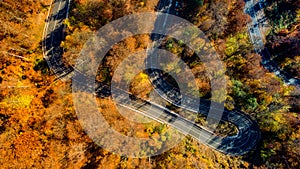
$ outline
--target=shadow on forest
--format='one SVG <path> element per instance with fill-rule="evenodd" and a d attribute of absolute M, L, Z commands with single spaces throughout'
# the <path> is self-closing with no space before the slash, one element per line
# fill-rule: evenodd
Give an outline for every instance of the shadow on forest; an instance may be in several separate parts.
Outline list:
<path fill-rule="evenodd" d="M 62 23 L 58 28 L 54 29 L 50 34 L 50 35 L 45 38 L 42 43 L 49 54 L 47 59 L 49 64 L 51 62 L 51 68 L 56 75 L 67 74 L 74 69 L 62 62 L 62 58 L 63 50 L 60 46 L 61 41 L 65 39 L 63 32 L 64 26 Z M 100 16 L 104 14 L 100 10 L 101 14 L 96 14 L 90 15 L 89 12 L 89 17 L 84 14 L 75 18 L 79 18 L 78 22 L 83 22 L 87 25 L 97 28 L 99 28 L 107 22 L 106 18 L 95 18 L 95 16 Z M 261 164 L 262 160 L 260 160 L 260 150 L 256 149 L 248 155 L 246 155 L 244 159 L 249 162 L 253 164 Z M 99 83 L 95 88 L 96 90 L 96 94 L 100 97 L 110 97 L 110 86 Z M 47 22 L 50 22 L 51 19 L 56 19 L 62 22 L 66 13 L 62 11 L 67 9 L 62 9 L 58 14 L 51 16 Z M 197 6 L 188 4 L 185 10 L 191 13 L 197 10 Z M 261 10 L 259 4 L 255 4 L 253 7 L 254 11 L 257 12 Z M 97 151 L 97 152 L 101 151 L 97 146 L 88 150 L 88 152 L 93 152 Z M 98 161 L 97 163 L 91 163 L 86 165 L 85 168 L 88 168 L 99 165 Z M 100 3 L 100 6 L 91 5 L 92 9 L 90 12 L 102 7 Z M 97 24 L 93 22 L 98 19 L 102 21 Z M 82 85 L 82 87 L 91 87 L 87 85 Z M 98 156 L 94 154 L 92 158 L 96 158 Z M 270 6 L 276 1 L 270 1 L 272 2 Z M 261 141 L 258 146 L 261 147 Z M 190 14 L 186 13 L 186 17 Z M 85 84 L 85 80 L 81 83 Z M 278 17 L 276 15 L 274 18 Z M 264 8 L 266 7 L 268 6 L 264 6 Z M 86 78 L 82 78 L 83 80 Z"/>
<path fill-rule="evenodd" d="M 296 0 L 292 0 L 286 1 L 282 0 L 276 1 L 278 0 L 268 0 L 264 3 L 259 3 L 255 4 L 253 8 L 256 13 L 259 9 L 264 10 L 265 16 L 264 20 L 260 20 L 257 22 L 262 23 L 267 19 L 272 27 L 270 33 L 266 36 L 267 42 L 266 47 L 269 51 L 272 56 L 272 60 L 279 65 L 284 64 L 287 58 L 292 59 L 299 55 L 300 51 L 300 46 L 299 33 L 291 34 L 293 31 L 297 31 L 293 26 L 296 21 L 297 15 L 296 11 L 299 7 Z M 291 76 L 295 77 L 299 77 L 299 72 L 290 68 L 283 68 L 285 72 L 286 72 Z"/>
<path fill-rule="evenodd" d="M 293 19 L 296 18 L 295 8 L 296 4 L 292 5 L 297 1 L 293 0 L 289 5 L 284 5 L 284 4 L 289 2 L 283 1 L 268 0 L 267 3 L 257 3 L 252 6 L 250 10 L 247 11 L 247 14 L 252 15 L 258 14 L 258 13 L 262 12 L 266 12 L 266 14 L 267 15 L 259 20 L 258 19 L 258 24 L 263 24 L 266 20 L 270 20 L 271 24 L 276 26 L 281 24 L 282 23 L 278 21 L 283 13 L 287 13 L 287 12 L 291 14 L 287 21 L 285 22 L 292 22 Z M 260 166 L 261 165 L 265 163 L 261 154 L 262 147 L 264 147 L 263 144 L 262 140 L 265 138 L 269 138 L 271 135 L 274 136 L 274 133 L 262 133 L 263 138 L 260 141 L 257 146 L 257 148 L 247 154 L 243 157 L 244 160 L 248 162 L 252 165 Z M 284 56 L 284 57 L 288 57 L 293 58 L 296 56 L 296 52 L 299 56 L 299 38 L 292 44 L 284 45 L 283 44 L 281 49 L 279 50 L 284 50 L 286 52 Z M 193 16 L 194 13 L 197 12 L 197 7 L 191 5 L 186 8 L 185 13 L 185 17 L 189 20 L 193 18 L 188 18 L 189 16 Z M 280 3 L 279 4 L 277 9 L 272 9 L 273 5 Z M 298 49 L 293 49 L 293 51 L 287 50 L 287 49 L 291 48 L 292 45 Z M 274 54 L 275 52 L 279 53 L 280 52 L 273 50 L 269 50 Z M 269 44 L 275 41 L 269 41 L 269 43 L 267 44 Z M 269 14 L 265 11 L 270 11 Z M 296 105 L 299 109 L 299 105 L 300 104 Z M 245 2 L 249 1 L 250 0 L 245 0 Z M 254 13 L 249 12 L 252 10 Z M 283 58 L 279 58 L 283 60 L 285 59 Z M 293 108 L 297 108 L 294 105 Z M 250 166 L 251 169 L 254 166 Z M 296 98 L 290 98 L 293 99 L 298 99 Z M 275 138 L 273 139 L 277 139 L 279 138 Z"/>
<path fill-rule="evenodd" d="M 300 44 L 299 35 L 297 35 L 286 37 L 289 33 L 294 31 L 293 25 L 296 21 L 297 15 L 296 11 L 299 6 L 296 2 L 299 2 L 296 0 L 284 1 L 282 0 L 278 1 L 270 0 L 268 1 L 270 9 L 265 10 L 266 17 L 269 19 L 270 23 L 274 30 L 267 36 L 268 43 L 267 46 L 272 55 L 275 55 L 274 61 L 278 63 L 283 63 L 286 58 L 294 59 L 294 57 L 299 55 L 300 51 Z M 280 43 L 275 45 L 274 43 L 279 42 Z M 288 32 L 284 31 L 289 30 Z"/>

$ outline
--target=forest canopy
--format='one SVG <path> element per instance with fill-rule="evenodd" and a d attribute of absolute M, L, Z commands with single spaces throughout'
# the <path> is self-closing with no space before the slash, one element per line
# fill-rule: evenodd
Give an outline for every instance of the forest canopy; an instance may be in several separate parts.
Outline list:
<path fill-rule="evenodd" d="M 44 59 L 42 48 L 43 33 L 51 0 L 16 1 L 2 0 L 0 4 L 0 82 L 1 86 L 0 95 L 0 168 L 293 168 L 298 169 L 300 165 L 300 119 L 299 94 L 294 86 L 285 84 L 282 79 L 270 72 L 261 65 L 262 58 L 255 50 L 248 33 L 247 25 L 251 19 L 244 11 L 245 4 L 244 0 L 216 0 L 212 1 L 206 0 L 182 1 L 181 16 L 195 25 L 204 32 L 219 55 L 225 68 L 226 88 L 226 94 L 225 107 L 230 110 L 235 108 L 240 109 L 258 122 L 262 133 L 261 141 L 254 150 L 243 156 L 229 156 L 216 151 L 187 136 L 177 145 L 162 154 L 148 158 L 133 158 L 112 153 L 95 144 L 86 133 L 78 119 L 73 103 L 71 81 L 66 78 L 59 81 Z M 156 10 L 159 0 L 72 0 L 70 7 L 69 17 L 63 21 L 65 28 L 63 41 L 59 44 L 63 49 L 62 61 L 67 65 L 74 66 L 81 50 L 86 42 L 99 28 L 112 21 L 128 14 Z M 267 0 L 267 5 L 263 10 L 270 25 L 270 29 L 264 35 L 267 41 L 265 45 L 269 50 L 274 60 L 281 68 L 295 77 L 299 77 L 299 21 L 300 13 L 298 0 Z M 121 134 L 143 138 L 153 138 L 149 144 L 153 151 L 159 149 L 163 146 L 162 142 L 171 138 L 165 131 L 172 127 L 157 122 L 145 124 L 141 123 L 132 124 L 118 112 L 112 98 L 98 98 L 99 108 L 103 113 L 107 121 Z M 137 51 L 146 49 L 152 40 L 149 33 L 133 36 L 115 44 L 108 52 L 105 57 L 105 61 L 99 67 L 96 80 L 109 84 L 115 70 L 122 60 Z M 196 76 L 196 83 L 199 89 L 193 94 L 207 99 L 211 99 L 211 85 L 203 63 L 196 56 L 194 51 L 177 39 L 166 37 L 162 44 L 162 49 L 167 50 L 182 59 Z M 130 78 L 130 92 L 142 98 L 150 99 L 152 88 L 144 71 L 136 75 L 126 74 L 125 80 Z M 231 134 L 236 132 L 234 126 L 226 123 L 217 127 L 217 132 Z M 205 117 L 197 117 L 196 123 L 205 124 Z M 168 108 L 180 112 L 178 108 L 167 103 Z M 133 116 L 134 112 L 128 112 Z"/>

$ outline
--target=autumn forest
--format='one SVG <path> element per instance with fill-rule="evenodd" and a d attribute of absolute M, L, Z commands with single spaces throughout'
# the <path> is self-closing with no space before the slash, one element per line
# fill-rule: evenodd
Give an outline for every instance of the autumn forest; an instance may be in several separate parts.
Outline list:
<path fill-rule="evenodd" d="M 296 169 L 300 167 L 300 94 L 299 85 L 288 84 L 284 78 L 268 70 L 263 63 L 264 57 L 253 43 L 249 26 L 253 18 L 244 9 L 248 0 L 179 0 L 183 7 L 177 8 L 179 15 L 203 31 L 221 60 L 226 81 L 226 89 L 213 92 L 225 92 L 224 105 L 227 110 L 239 109 L 257 122 L 261 133 L 261 138 L 255 147 L 249 152 L 240 156 L 233 156 L 219 152 L 199 142 L 191 136 L 184 136 L 180 142 L 167 151 L 154 156 L 142 158 L 133 158 L 111 152 L 95 143 L 84 129 L 76 114 L 72 92 L 72 73 L 59 78 L 46 61 L 43 49 L 43 38 L 49 10 L 51 10 L 51 0 L 32 0 L 24 1 L 0 0 L 0 150 L 0 168 L 85 168 L 89 169 L 138 168 L 199 168 L 203 169 L 252 168 L 258 169 L 273 168 L 287 168 Z M 62 64 L 74 67 L 86 42 L 103 26 L 117 19 L 130 14 L 156 11 L 160 0 L 74 0 L 70 2 L 68 18 L 63 19 L 63 39 L 60 43 Z M 263 22 L 267 25 L 261 29 L 263 45 L 270 55 L 270 59 L 284 72 L 296 79 L 300 79 L 300 5 L 298 0 L 264 0 L 265 4 L 259 12 L 264 14 Z M 124 135 L 151 139 L 147 151 L 152 152 L 167 146 L 161 142 L 172 139 L 171 125 L 153 121 L 149 123 L 134 123 L 121 115 L 111 97 L 97 97 L 98 108 L 113 129 Z M 152 41 L 151 35 L 146 33 L 129 37 L 113 45 L 107 53 L 97 72 L 96 81 L 110 85 L 117 67 L 131 54 L 146 49 Z M 166 36 L 161 44 L 161 49 L 171 52 L 183 60 L 195 76 L 195 83 L 198 88 L 192 91 L 190 95 L 212 100 L 212 87 L 203 63 L 189 47 L 177 39 Z M 130 86 L 129 92 L 141 99 L 151 100 L 154 88 L 149 81 L 147 72 L 143 71 L 136 75 L 127 73 L 120 79 Z M 233 135 L 237 132 L 235 127 L 228 123 L 221 123 L 214 131 L 220 135 Z M 164 102 L 167 108 L 189 118 L 188 114 L 168 102 Z M 198 116 L 194 119 L 196 124 L 204 125 L 206 117 Z M 165 66 L 174 72 L 178 71 L 171 64 Z M 135 112 L 127 109 L 128 116 L 135 116 Z M 115 144 L 122 145 L 122 141 L 114 140 Z M 136 67 L 142 63 L 142 59 L 136 62 Z M 126 67 L 128 73 L 134 68 Z M 113 30 L 108 36 L 114 37 Z M 170 83 L 176 84 L 170 77 Z"/>

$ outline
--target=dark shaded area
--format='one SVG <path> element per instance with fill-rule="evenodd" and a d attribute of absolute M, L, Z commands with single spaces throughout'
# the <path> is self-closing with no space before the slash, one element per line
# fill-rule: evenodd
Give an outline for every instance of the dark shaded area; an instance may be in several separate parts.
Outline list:
<path fill-rule="evenodd" d="M 270 24 L 275 28 L 282 25 L 283 26 L 291 26 L 289 25 L 296 21 L 296 17 L 297 15 L 296 11 L 299 7 L 299 1 L 297 0 L 266 0 L 266 3 L 262 6 L 258 7 L 261 9 L 264 9 L 266 16 L 269 20 L 272 23 Z"/>
<path fill-rule="evenodd" d="M 300 56 L 300 31 L 298 23 L 296 21 L 297 15 L 296 10 L 299 9 L 300 5 L 299 1 L 295 0 L 281 0 L 277 1 L 273 0 L 267 0 L 267 4 L 268 4 L 267 8 L 264 8 L 264 11 L 272 27 L 271 31 L 267 37 L 267 42 L 266 46 L 269 50 L 269 51 L 272 56 L 273 61 L 280 65 L 285 63 L 287 58 L 294 60 L 295 56 Z M 300 70 L 299 66 L 290 64 L 282 68 L 282 69 L 290 75 L 299 78 L 300 76 Z"/>
<path fill-rule="evenodd" d="M 50 69 L 46 61 L 47 60 L 42 59 L 42 60 L 37 59 L 34 65 L 33 69 L 36 71 L 41 71 L 43 75 L 44 74 L 49 74 L 47 73 L 51 70 Z"/>
<path fill-rule="evenodd" d="M 291 96 L 293 95 L 289 96 L 287 96 L 289 102 L 291 106 L 290 111 L 292 112 L 296 112 L 300 113 L 300 95 Z"/>
<path fill-rule="evenodd" d="M 90 145 L 88 149 L 87 150 L 86 152 L 85 150 L 85 154 L 88 158 L 90 160 L 86 163 L 84 164 L 86 165 L 81 168 L 83 169 L 94 169 L 98 168 L 101 162 L 101 157 L 100 159 L 97 157 L 101 156 L 105 156 L 103 154 L 103 149 L 94 143 L 90 143 L 93 145 Z"/>
<path fill-rule="evenodd" d="M 243 156 L 242 160 L 249 162 L 247 163 L 251 163 L 250 164 L 249 168 L 252 169 L 255 167 L 253 166 L 260 166 L 264 164 L 264 161 L 261 156 L 261 152 L 263 145 L 263 141 L 265 138 L 265 134 L 263 131 L 261 134 L 262 137 L 257 144 L 255 149 L 254 149 L 247 154 Z"/>
<path fill-rule="evenodd" d="M 47 89 L 45 94 L 44 95 L 41 100 L 42 100 L 43 104 L 44 107 L 46 108 L 50 107 L 48 106 L 54 101 L 52 100 L 56 100 L 55 99 L 54 91 L 51 89 Z"/>
<path fill-rule="evenodd" d="M 263 49 L 255 49 L 262 57 L 262 64 L 268 71 L 276 73 L 277 76 L 283 79 L 286 83 L 294 85 L 298 85 L 300 81 L 300 67 L 297 65 L 299 61 L 295 61 L 295 56 L 299 56 L 299 30 L 297 30 L 299 26 L 296 21 L 296 11 L 299 7 L 299 3 L 295 0 L 281 0 L 277 1 L 273 0 L 269 0 L 265 1 L 259 1 L 254 4 L 251 4 L 249 8 L 245 12 L 254 18 L 254 24 L 251 29 L 251 33 L 254 34 L 253 39 L 256 36 L 264 40 L 264 38 L 260 29 L 264 28 L 267 20 L 270 23 L 271 29 L 267 37 L 266 36 L 267 43 Z M 266 15 L 264 17 L 257 20 L 258 16 L 260 16 L 262 12 Z M 253 27 L 257 31 L 253 31 Z M 260 43 L 264 43 L 261 40 Z"/>
<path fill-rule="evenodd" d="M 2 134 L 6 129 L 6 125 L 8 121 L 8 118 L 9 120 L 10 116 L 4 114 L 0 114 L 0 121 L 2 121 L 2 124 L 0 126 L 0 134 Z"/>

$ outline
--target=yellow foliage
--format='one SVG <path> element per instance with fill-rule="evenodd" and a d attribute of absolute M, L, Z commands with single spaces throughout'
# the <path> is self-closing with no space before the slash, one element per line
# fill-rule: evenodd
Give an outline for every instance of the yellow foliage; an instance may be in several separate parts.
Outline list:
<path fill-rule="evenodd" d="M 142 72 L 142 74 L 141 72 L 138 76 L 138 80 L 139 79 L 141 83 L 147 83 L 148 81 L 148 75 Z"/>
<path fill-rule="evenodd" d="M 247 47 L 250 45 L 248 40 L 249 38 L 247 33 L 245 32 L 243 33 L 239 33 L 235 36 L 233 36 L 229 37 L 226 41 L 226 48 L 225 53 L 227 56 L 231 56 L 241 48 L 242 46 Z"/>
<path fill-rule="evenodd" d="M 18 96 L 13 96 L 6 98 L 5 98 L 3 102 L 5 102 L 7 106 L 15 108 L 28 108 L 30 106 L 31 102 L 34 97 L 33 95 L 16 95 Z"/>

